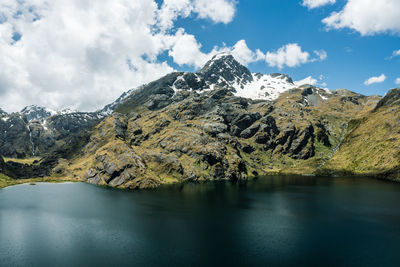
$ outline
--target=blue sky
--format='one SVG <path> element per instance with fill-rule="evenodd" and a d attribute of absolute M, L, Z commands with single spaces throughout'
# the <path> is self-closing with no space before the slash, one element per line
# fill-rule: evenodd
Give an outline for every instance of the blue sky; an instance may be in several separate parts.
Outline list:
<path fill-rule="evenodd" d="M 379 33 L 371 36 L 363 36 L 358 32 L 352 29 L 328 30 L 321 21 L 332 12 L 342 9 L 346 1 L 340 1 L 333 5 L 329 5 L 310 10 L 295 0 L 253 0 L 251 1 L 239 1 L 236 14 L 232 22 L 227 24 L 216 24 L 209 20 L 199 20 L 192 17 L 184 19 L 178 21 L 177 26 L 185 28 L 187 32 L 195 35 L 197 40 L 202 44 L 202 49 L 206 52 L 210 51 L 216 45 L 224 43 L 228 46 L 232 46 L 239 40 L 244 39 L 251 50 L 259 49 L 263 51 L 276 50 L 286 43 L 297 43 L 306 51 L 324 49 L 329 56 L 325 61 L 309 63 L 293 68 L 287 67 L 281 70 L 275 67 L 270 67 L 264 62 L 249 63 L 248 67 L 251 71 L 265 73 L 280 72 L 290 75 L 295 81 L 310 76 L 317 78 L 322 74 L 329 89 L 345 88 L 367 95 L 378 94 L 383 95 L 391 88 L 397 87 L 395 81 L 400 75 L 400 56 L 388 60 L 394 51 L 400 49 L 400 38 L 398 34 Z M 388 77 L 384 82 L 367 86 L 364 83 L 368 78 L 379 75 L 384 74 Z M 179 69 L 190 70 L 196 69 L 186 66 L 174 66 Z"/>
<path fill-rule="evenodd" d="M 289 75 L 296 81 L 305 80 L 330 89 L 345 88 L 364 94 L 383 94 L 400 84 L 400 0 L 211 0 L 99 0 L 93 1 L 71 0 L 0 0 L 0 107 L 8 112 L 17 111 L 28 105 L 35 104 L 55 109 L 71 108 L 86 111 L 96 110 L 113 101 L 126 91 L 152 81 L 175 70 L 184 71 L 196 71 L 217 53 L 230 52 L 253 72 L 270 73 L 280 72 Z"/>

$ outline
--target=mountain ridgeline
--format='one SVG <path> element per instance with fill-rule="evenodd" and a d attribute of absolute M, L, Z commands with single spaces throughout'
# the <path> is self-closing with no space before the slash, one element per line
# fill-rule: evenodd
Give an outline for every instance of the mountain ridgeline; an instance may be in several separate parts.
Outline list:
<path fill-rule="evenodd" d="M 237 180 L 262 175 L 284 174 L 321 175 L 366 175 L 395 180 L 400 179 L 400 89 L 393 89 L 385 97 L 361 95 L 344 89 L 331 91 L 308 85 L 297 86 L 287 75 L 252 73 L 228 54 L 218 54 L 196 73 L 176 72 L 124 94 L 115 102 L 96 112 L 90 113 L 68 112 L 55 113 L 42 108 L 27 108 L 19 113 L 8 114 L 0 109 L 0 154 L 5 157 L 23 158 L 37 155 L 43 159 L 35 165 L 35 170 L 16 173 L 16 162 L 1 162 L 2 171 L 11 177 L 18 178 L 35 175 L 73 178 L 94 184 L 125 188 L 152 188 L 164 183 L 226 179 Z"/>

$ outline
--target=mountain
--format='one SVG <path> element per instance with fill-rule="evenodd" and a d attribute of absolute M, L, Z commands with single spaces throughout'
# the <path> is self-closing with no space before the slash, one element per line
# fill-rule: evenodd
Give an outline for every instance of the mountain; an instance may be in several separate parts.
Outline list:
<path fill-rule="evenodd" d="M 64 146 L 68 139 L 72 139 L 75 135 L 79 136 L 84 132 L 89 130 L 105 117 L 111 114 L 114 110 L 125 98 L 131 94 L 133 89 L 121 95 L 116 101 L 95 112 L 81 112 L 70 109 L 65 109 L 60 111 L 56 111 L 35 105 L 28 106 L 24 108 L 19 112 L 9 114 L 0 109 L 0 155 L 6 157 L 19 158 L 23 158 L 35 156 L 44 156 Z"/>
<path fill-rule="evenodd" d="M 364 116 L 355 119 L 350 122 L 348 132 L 337 152 L 333 155 L 331 160 L 324 166 L 326 173 L 337 172 L 337 173 L 361 175 L 372 175 L 394 180 L 400 179 L 400 88 L 396 88 L 389 91 L 384 98 L 379 101 L 373 110 Z"/>
<path fill-rule="evenodd" d="M 112 114 L 117 107 L 128 97 L 133 93 L 133 91 L 137 90 L 141 87 L 137 88 L 128 90 L 130 91 L 125 92 L 117 99 L 113 102 L 107 105 L 103 108 L 95 112 L 98 114 L 103 117 L 105 117 Z"/>
<path fill-rule="evenodd" d="M 23 109 L 20 113 L 7 114 L 0 119 L 0 155 L 6 157 L 19 158 L 23 158 L 35 156 L 43 156 L 65 145 L 68 139 L 75 135 L 79 135 L 83 132 L 87 131 L 104 117 L 97 113 L 74 112 L 69 110 L 65 110 L 60 112 L 51 112 L 47 109 L 36 106 L 31 106 Z"/>
<path fill-rule="evenodd" d="M 399 89 L 392 90 L 385 97 L 361 95 L 344 89 L 332 91 L 308 85 L 296 86 L 290 77 L 282 74 L 258 74 L 252 73 L 228 54 L 219 54 L 212 58 L 202 69 L 195 73 L 175 72 L 126 93 L 105 108 L 94 113 L 75 113 L 54 115 L 42 120 L 29 122 L 24 114 L 8 115 L 0 121 L 0 154 L 5 155 L 28 156 L 35 146 L 34 152 L 44 157 L 42 165 L 51 177 L 67 177 L 85 181 L 94 184 L 128 188 L 151 188 L 165 183 L 222 179 L 236 180 L 261 175 L 281 174 L 334 175 L 346 174 L 379 176 L 388 179 L 400 179 L 399 164 Z M 12 150 L 15 144 L 22 144 L 17 147 L 21 153 Z M 37 175 L 39 170 L 35 169 L 28 173 Z M 12 134 L 4 136 L 4 132 L 13 130 Z M 31 145 L 25 140 L 32 140 Z"/>
<path fill-rule="evenodd" d="M 185 91 L 190 92 L 194 91 L 198 92 L 211 91 L 219 87 L 226 88 L 236 96 L 250 98 L 254 100 L 274 100 L 282 93 L 288 90 L 296 87 L 290 77 L 282 74 L 266 74 L 252 73 L 244 66 L 234 59 L 232 55 L 224 53 L 215 55 L 200 71 L 193 73 L 176 72 L 169 74 L 132 92 L 129 96 L 124 96 L 123 101 L 114 109 L 121 113 L 125 112 L 144 105 L 151 110 L 159 109 L 169 105 L 179 97 L 180 93 Z"/>
<path fill-rule="evenodd" d="M 173 102 L 167 106 L 159 109 L 132 106 L 134 111 L 123 114 L 115 113 L 100 123 L 93 132 L 89 142 L 83 150 L 83 155 L 66 166 L 58 166 L 66 176 L 84 177 L 89 183 L 132 188 L 152 187 L 165 183 L 189 180 L 228 179 L 245 179 L 252 176 L 283 173 L 313 174 L 341 142 L 347 125 L 351 119 L 373 107 L 371 98 L 356 94 L 344 95 L 340 92 L 329 92 L 309 85 L 282 93 L 275 102 L 254 100 L 235 96 L 231 89 L 219 87 L 213 90 L 201 92 L 191 91 L 179 91 L 172 97 Z M 136 103 L 131 99 L 126 99 L 131 103 Z"/>
<path fill-rule="evenodd" d="M 234 95 L 253 99 L 272 100 L 276 99 L 283 92 L 296 87 L 290 77 L 278 73 L 266 75 L 258 73 L 252 73 L 245 67 L 235 60 L 233 56 L 225 53 L 215 55 L 197 74 L 197 76 L 204 80 L 206 88 L 213 89 L 217 86 L 230 88 Z"/>
<path fill-rule="evenodd" d="M 35 105 L 31 105 L 26 107 L 20 111 L 20 114 L 24 115 L 29 122 L 34 120 L 38 120 L 45 119 L 51 116 L 56 114 L 57 113 L 49 109 Z"/>
<path fill-rule="evenodd" d="M 7 116 L 7 113 L 0 108 L 0 117 Z"/>

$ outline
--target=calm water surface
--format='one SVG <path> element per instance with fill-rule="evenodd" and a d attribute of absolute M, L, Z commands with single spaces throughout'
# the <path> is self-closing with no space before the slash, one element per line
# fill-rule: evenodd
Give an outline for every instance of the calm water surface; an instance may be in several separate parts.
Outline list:
<path fill-rule="evenodd" d="M 122 191 L 102 188 L 81 183 L 71 184 L 53 184 L 23 185 L 0 189 L 0 266 L 224 266 L 252 265 L 257 266 L 317 265 L 400 266 L 400 184 L 357 178 L 272 177 L 234 184 L 226 182 L 169 186 L 152 191 Z"/>

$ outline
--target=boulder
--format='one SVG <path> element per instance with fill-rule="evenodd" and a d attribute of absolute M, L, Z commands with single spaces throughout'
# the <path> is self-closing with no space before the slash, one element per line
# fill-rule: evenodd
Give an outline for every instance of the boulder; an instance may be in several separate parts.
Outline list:
<path fill-rule="evenodd" d="M 248 139 L 252 137 L 257 133 L 260 128 L 260 126 L 259 124 L 255 124 L 250 127 L 244 130 L 240 133 L 240 137 L 243 138 Z"/>
<path fill-rule="evenodd" d="M 261 118 L 261 115 L 258 113 L 240 113 L 242 114 L 238 114 L 238 115 L 232 122 L 232 124 L 236 126 L 242 131 L 246 129 L 253 124 L 253 123 Z"/>
<path fill-rule="evenodd" d="M 225 133 L 228 129 L 228 126 L 222 123 L 205 123 L 202 128 L 203 128 L 203 130 L 209 134 L 214 137 L 221 133 Z"/>

